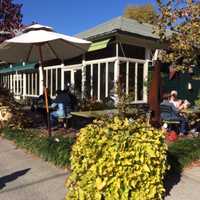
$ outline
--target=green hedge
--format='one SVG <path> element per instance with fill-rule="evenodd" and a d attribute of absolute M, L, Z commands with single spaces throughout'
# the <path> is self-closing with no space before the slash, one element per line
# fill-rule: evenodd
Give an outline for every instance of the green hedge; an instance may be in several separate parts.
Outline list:
<path fill-rule="evenodd" d="M 168 163 L 170 164 L 171 168 L 170 172 L 181 172 L 183 169 L 185 167 L 195 160 L 200 160 L 200 138 L 196 138 L 192 139 L 185 139 L 179 140 L 175 142 L 170 144 L 168 150 Z"/>
<path fill-rule="evenodd" d="M 138 200 L 163 199 L 164 191 L 163 181 L 166 169 L 167 169 L 166 159 L 167 155 L 167 146 L 164 141 L 164 133 L 156 129 L 155 129 L 140 121 L 129 122 L 128 120 L 121 120 L 116 117 L 114 119 L 98 120 L 82 129 L 72 150 L 71 163 L 72 172 L 69 177 L 66 183 L 68 190 L 66 197 L 66 200 L 127 200 L 136 199 Z"/>
<path fill-rule="evenodd" d="M 52 162 L 53 163 L 58 166 L 65 167 L 70 164 L 69 158 L 70 156 L 71 147 L 74 142 L 74 139 L 69 137 L 68 138 L 64 138 L 61 136 L 53 137 L 49 138 L 45 136 L 44 136 L 38 131 L 31 130 L 27 129 L 23 130 L 16 130 L 10 129 L 6 128 L 8 129 L 2 129 L 1 131 L 1 135 L 7 139 L 14 141 L 16 145 L 25 149 L 32 153 L 37 155 L 46 161 Z"/>

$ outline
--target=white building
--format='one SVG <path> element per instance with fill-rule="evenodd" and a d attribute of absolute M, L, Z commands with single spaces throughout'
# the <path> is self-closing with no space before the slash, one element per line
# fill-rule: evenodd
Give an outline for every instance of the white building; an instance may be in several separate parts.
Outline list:
<path fill-rule="evenodd" d="M 147 87 L 148 71 L 149 62 L 151 62 L 153 52 L 161 47 L 158 36 L 153 34 L 153 26 L 148 24 L 140 23 L 134 20 L 122 17 L 118 17 L 113 19 L 88 30 L 78 34 L 76 36 L 93 42 L 88 51 L 85 55 L 62 62 L 58 60 L 56 60 L 45 63 L 44 74 L 44 80 L 49 90 L 51 97 L 55 96 L 56 90 L 60 89 L 64 89 L 65 85 L 70 84 L 73 88 L 73 90 L 78 97 L 82 97 L 93 98 L 99 101 L 109 96 L 115 84 L 119 78 L 122 80 L 124 88 L 127 94 L 132 93 L 133 94 L 133 103 L 147 103 Z M 40 80 L 41 73 L 38 68 L 37 64 L 26 64 L 22 64 L 5 66 L 0 68 L 0 84 L 8 88 L 17 98 L 37 97 L 41 94 L 42 83 Z"/>

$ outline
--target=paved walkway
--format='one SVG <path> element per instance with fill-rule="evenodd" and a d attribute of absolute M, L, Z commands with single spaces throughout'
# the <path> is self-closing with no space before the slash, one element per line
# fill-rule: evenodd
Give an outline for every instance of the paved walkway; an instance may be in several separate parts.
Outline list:
<path fill-rule="evenodd" d="M 65 195 L 66 191 L 64 187 L 64 183 L 67 176 L 67 173 L 62 170 L 55 167 L 30 154 L 25 153 L 23 150 L 18 149 L 9 141 L 5 140 L 0 137 L 0 200 L 64 200 Z M 200 200 L 200 167 L 194 167 L 194 168 L 185 170 L 181 177 L 171 177 L 172 180 L 169 181 L 169 193 L 165 200 Z"/>
<path fill-rule="evenodd" d="M 194 168 L 186 169 L 185 170 L 180 177 L 171 177 L 170 190 L 168 196 L 164 199 L 167 200 L 200 200 L 200 167 L 192 167 Z"/>
<path fill-rule="evenodd" d="M 30 154 L 25 153 L 23 150 L 18 149 L 9 141 L 5 140 L 0 137 L 0 200 L 64 200 L 65 195 L 66 191 L 64 187 L 65 180 L 68 174 L 62 170 L 55 167 Z"/>

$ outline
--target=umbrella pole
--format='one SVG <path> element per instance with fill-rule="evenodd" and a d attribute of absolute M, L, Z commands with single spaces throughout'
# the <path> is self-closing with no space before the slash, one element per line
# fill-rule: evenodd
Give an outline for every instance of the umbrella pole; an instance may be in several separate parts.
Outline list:
<path fill-rule="evenodd" d="M 49 108 L 48 95 L 48 91 L 44 83 L 44 80 L 42 80 L 42 82 L 44 90 L 44 94 L 43 94 L 45 98 L 45 107 L 47 115 L 47 124 L 48 136 L 51 137 L 51 128 L 50 115 Z M 39 45 L 39 52 L 41 65 L 43 68 L 43 59 L 41 45 Z M 42 67 L 43 78 L 44 76 L 44 71 Z"/>
<path fill-rule="evenodd" d="M 48 136 L 51 137 L 51 126 L 50 115 L 49 109 L 48 105 L 49 107 L 48 102 L 48 92 L 46 86 L 45 88 L 44 94 L 45 96 L 45 104 L 47 116 L 47 122 Z"/>

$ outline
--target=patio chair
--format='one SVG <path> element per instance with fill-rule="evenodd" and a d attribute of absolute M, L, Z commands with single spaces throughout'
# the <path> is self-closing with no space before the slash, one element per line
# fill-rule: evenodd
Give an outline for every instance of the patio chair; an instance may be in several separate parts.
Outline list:
<path fill-rule="evenodd" d="M 175 112 L 172 108 L 172 107 L 165 105 L 160 105 L 160 112 L 161 120 L 162 124 L 167 124 L 168 128 L 168 129 L 173 130 L 174 130 L 178 131 L 179 129 L 180 122 L 179 118 L 179 114 Z"/>

